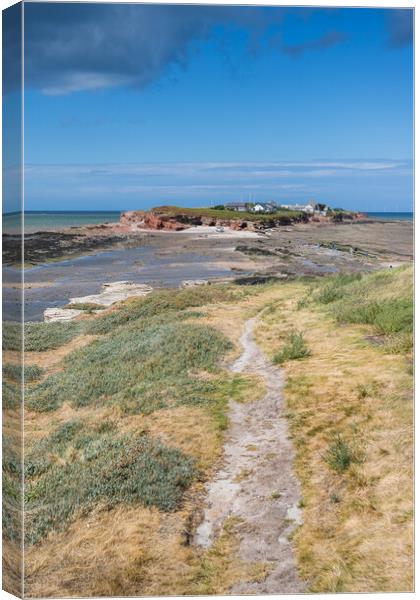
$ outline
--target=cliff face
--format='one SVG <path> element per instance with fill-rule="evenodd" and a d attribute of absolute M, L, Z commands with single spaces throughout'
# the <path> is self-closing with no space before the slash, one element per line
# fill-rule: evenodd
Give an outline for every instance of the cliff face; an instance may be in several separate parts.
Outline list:
<path fill-rule="evenodd" d="M 147 212 L 143 211 L 128 211 L 121 213 L 120 220 L 120 224 L 146 229 L 161 230 L 161 229 L 178 231 L 186 228 L 192 225 L 201 225 L 201 217 L 190 217 L 183 214 L 171 216 L 157 213 L 152 210 Z"/>
<path fill-rule="evenodd" d="M 193 215 L 181 212 L 168 215 L 156 209 L 149 211 L 128 211 L 121 213 L 120 220 L 121 224 L 133 228 L 137 228 L 157 230 L 171 230 L 178 231 L 193 226 L 201 225 L 226 227 L 236 230 L 246 229 L 249 230 L 258 230 L 265 229 L 282 225 L 291 225 L 292 219 L 286 215 L 275 216 L 271 219 L 264 219 L 252 221 L 240 217 L 233 219 L 224 219 L 216 217 L 200 215 Z M 292 221 L 303 220 L 303 218 L 297 218 Z"/>
<path fill-rule="evenodd" d="M 361 213 L 353 213 L 339 212 L 324 216 L 317 215 L 311 216 L 304 214 L 290 216 L 286 214 L 265 215 L 260 218 L 247 219 L 246 215 L 239 213 L 233 218 L 224 218 L 219 214 L 214 216 L 209 214 L 210 210 L 203 210 L 204 214 L 190 213 L 186 210 L 163 206 L 146 211 L 129 211 L 121 213 L 120 224 L 128 227 L 132 230 L 136 229 L 167 230 L 179 231 L 192 226 L 202 225 L 223 227 L 238 230 L 247 230 L 256 231 L 283 226 L 287 226 L 299 222 L 341 222 L 347 220 L 358 220 L 362 218 Z"/>

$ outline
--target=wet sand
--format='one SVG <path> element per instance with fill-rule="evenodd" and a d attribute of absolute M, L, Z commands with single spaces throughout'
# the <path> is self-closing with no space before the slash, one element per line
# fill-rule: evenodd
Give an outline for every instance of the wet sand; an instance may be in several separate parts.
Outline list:
<path fill-rule="evenodd" d="M 153 231 L 124 232 L 116 239 L 113 229 L 106 230 L 107 248 L 97 247 L 92 237 L 98 236 L 103 244 L 104 228 L 99 227 L 78 230 L 77 247 L 72 248 L 78 255 L 61 260 L 62 252 L 51 261 L 25 267 L 25 320 L 42 320 L 44 308 L 64 306 L 71 297 L 97 293 L 103 283 L 124 280 L 146 283 L 155 287 L 179 287 L 182 281 L 187 279 L 230 280 L 252 276 L 280 276 L 313 275 L 340 272 L 368 271 L 409 262 L 413 259 L 413 223 L 406 221 L 371 222 L 329 223 L 313 223 L 282 227 L 262 233 L 228 230 L 218 233 L 214 227 L 192 227 L 181 232 Z M 19 269 L 6 265 L 4 269 L 7 286 L 4 290 L 4 315 L 7 320 L 12 308 L 20 278 Z M 40 248 L 45 247 L 46 235 L 40 235 Z M 32 249 L 37 248 L 35 239 Z"/>

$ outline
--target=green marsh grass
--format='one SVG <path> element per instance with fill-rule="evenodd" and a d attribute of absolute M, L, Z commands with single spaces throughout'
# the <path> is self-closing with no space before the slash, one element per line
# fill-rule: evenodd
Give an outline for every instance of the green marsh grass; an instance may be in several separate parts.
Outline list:
<path fill-rule="evenodd" d="M 36 543 L 51 531 L 60 531 L 73 518 L 92 509 L 95 504 L 106 504 L 108 509 L 119 503 L 153 506 L 167 513 L 175 510 L 181 501 L 183 493 L 193 480 L 195 473 L 193 461 L 177 449 L 168 447 L 144 434 L 117 435 L 112 428 L 93 428 L 75 419 L 61 426 L 46 438 L 34 444 L 25 461 L 27 514 L 26 525 L 26 537 L 29 544 Z"/>
<path fill-rule="evenodd" d="M 302 332 L 293 331 L 287 336 L 286 341 L 282 349 L 274 355 L 273 360 L 274 364 L 281 364 L 289 360 L 298 360 L 310 356 L 310 351 L 306 343 Z"/>
<path fill-rule="evenodd" d="M 21 382 L 23 377 L 26 382 L 34 381 L 40 378 L 43 373 L 43 369 L 37 365 L 25 365 L 10 363 L 6 363 L 3 367 L 3 376 L 15 382 Z"/>
<path fill-rule="evenodd" d="M 364 324 L 373 326 L 375 332 L 385 337 L 384 342 L 384 349 L 391 353 L 410 352 L 412 347 L 413 325 L 413 312 L 412 279 L 411 271 L 405 267 L 400 268 L 361 275 L 339 275 L 325 278 L 313 295 L 315 302 L 330 305 L 330 311 L 338 323 L 349 324 Z"/>

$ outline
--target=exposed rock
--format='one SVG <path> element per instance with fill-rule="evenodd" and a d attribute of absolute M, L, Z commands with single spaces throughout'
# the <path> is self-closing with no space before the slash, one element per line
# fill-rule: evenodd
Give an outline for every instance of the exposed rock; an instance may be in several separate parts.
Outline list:
<path fill-rule="evenodd" d="M 120 216 L 120 223 L 124 225 L 128 225 L 137 224 L 143 220 L 145 213 L 146 212 L 142 211 L 138 210 L 139 211 L 126 211 L 121 213 Z"/>
<path fill-rule="evenodd" d="M 44 322 L 64 321 L 68 321 L 72 320 L 84 312 L 83 310 L 72 309 L 54 308 L 47 308 L 44 312 Z"/>
<path fill-rule="evenodd" d="M 149 229 L 154 229 L 158 230 L 161 229 L 179 231 L 185 229 L 190 226 L 186 223 L 182 223 L 179 219 L 179 217 L 172 217 L 160 216 L 151 212 L 146 214 L 142 222 L 142 227 Z"/>
<path fill-rule="evenodd" d="M 267 220 L 267 215 L 259 220 L 247 220 L 246 216 L 242 217 L 238 216 L 234 218 L 223 218 L 197 214 L 197 212 L 192 213 L 184 212 L 182 208 L 163 206 L 151 209 L 150 211 L 129 211 L 121 213 L 120 221 L 120 225 L 125 226 L 129 225 L 131 229 L 140 228 L 160 230 L 172 230 L 176 231 L 184 229 L 188 227 L 201 225 L 225 227 L 237 230 L 263 231 L 270 228 L 276 228 L 280 226 L 289 226 L 296 222 L 307 222 L 310 220 L 307 214 L 303 213 L 295 215 L 281 214 L 276 214 Z M 330 220 L 330 217 L 325 217 L 326 221 Z"/>
<path fill-rule="evenodd" d="M 120 281 L 103 284 L 101 293 L 77 298 L 70 298 L 70 304 L 98 304 L 104 306 L 109 306 L 119 301 L 125 300 L 131 297 L 139 297 L 146 296 L 154 290 L 151 286 L 144 284 L 138 284 L 131 281 Z"/>
<path fill-rule="evenodd" d="M 198 286 L 209 285 L 210 282 L 207 280 L 198 279 L 194 280 L 186 280 L 182 281 L 181 286 L 181 287 L 186 288 Z"/>
<path fill-rule="evenodd" d="M 139 228 L 159 230 L 164 229 L 177 231 L 182 230 L 190 226 L 189 220 L 185 220 L 185 215 L 167 216 L 154 211 L 147 212 L 143 211 L 128 211 L 121 213 L 120 224 L 124 225 L 128 225 L 132 228 Z M 201 219 L 197 218 L 199 222 L 190 224 L 201 224 Z"/>
<path fill-rule="evenodd" d="M 28 264 L 36 264 L 59 258 L 68 258 L 95 251 L 100 251 L 127 241 L 127 236 L 115 233 L 111 227 L 108 234 L 97 226 L 93 226 L 98 230 L 98 235 L 91 235 L 92 231 L 86 227 L 82 228 L 77 228 L 78 232 L 74 233 L 55 231 L 43 231 L 24 234 L 24 261 Z M 3 234 L 3 261 L 6 265 L 21 263 L 22 257 L 22 237 L 16 234 L 11 235 Z"/>

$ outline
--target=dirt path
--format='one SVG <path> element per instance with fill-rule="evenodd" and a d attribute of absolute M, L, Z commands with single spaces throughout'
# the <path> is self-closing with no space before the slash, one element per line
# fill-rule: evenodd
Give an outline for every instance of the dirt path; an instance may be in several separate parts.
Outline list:
<path fill-rule="evenodd" d="M 195 541 L 199 546 L 209 547 L 217 536 L 225 519 L 232 516 L 239 519 L 239 557 L 246 562 L 265 562 L 269 567 L 269 574 L 263 582 L 237 584 L 231 590 L 232 594 L 296 593 L 304 591 L 304 583 L 298 578 L 291 545 L 287 538 L 301 519 L 298 503 L 300 495 L 298 483 L 292 471 L 293 450 L 287 435 L 287 420 L 282 416 L 282 372 L 269 362 L 253 340 L 253 330 L 256 318 L 247 321 L 240 341 L 243 347 L 243 352 L 230 369 L 235 372 L 247 371 L 263 377 L 266 385 L 266 392 L 263 398 L 254 402 L 244 403 L 231 402 L 229 410 L 230 425 L 224 449 L 224 460 L 222 468 L 207 486 L 207 497 L 203 522 L 197 529 Z"/>

